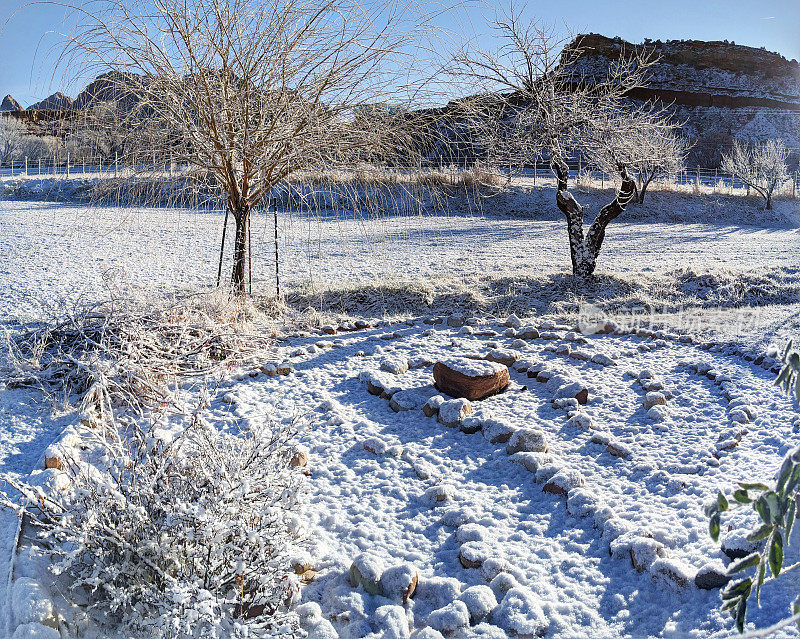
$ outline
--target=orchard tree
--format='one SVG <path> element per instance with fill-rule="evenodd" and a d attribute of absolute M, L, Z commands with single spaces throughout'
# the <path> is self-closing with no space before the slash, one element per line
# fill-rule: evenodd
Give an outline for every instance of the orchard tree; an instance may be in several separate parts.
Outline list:
<path fill-rule="evenodd" d="M 0 118 L 0 163 L 7 164 L 17 157 L 24 145 L 28 134 L 26 127 L 18 120 L 8 116 Z"/>
<path fill-rule="evenodd" d="M 479 92 L 475 97 L 462 101 L 468 119 L 490 121 L 496 113 L 502 126 L 487 125 L 485 135 L 498 134 L 502 140 L 487 147 L 504 148 L 509 160 L 529 165 L 541 157 L 548 161 L 556 179 L 556 204 L 566 219 L 573 273 L 581 277 L 592 277 L 608 224 L 622 213 L 638 192 L 632 173 L 646 162 L 663 167 L 677 160 L 675 150 L 669 145 L 646 143 L 645 138 L 655 134 L 667 139 L 677 128 L 666 109 L 651 103 L 635 104 L 626 97 L 631 90 L 643 85 L 654 62 L 644 51 L 622 52 L 620 59 L 611 61 L 602 77 L 583 73 L 581 64 L 582 52 L 579 41 L 568 46 L 569 39 L 557 36 L 555 30 L 537 22 L 524 20 L 519 12 L 512 10 L 491 22 L 499 45 L 494 51 L 482 50 L 468 43 L 462 46 L 453 56 L 448 69 L 451 76 L 463 83 L 466 90 Z M 595 167 L 610 171 L 618 178 L 616 197 L 598 212 L 588 229 L 584 229 L 584 208 L 568 189 L 569 159 L 578 156 L 586 157 Z"/>
<path fill-rule="evenodd" d="M 722 155 L 722 170 L 727 172 L 763 197 L 765 201 L 765 210 L 772 210 L 772 200 L 774 191 L 788 179 L 788 173 L 787 162 L 789 154 L 783 141 L 773 139 L 757 145 L 749 145 L 739 140 L 735 140 L 730 152 Z"/>
<path fill-rule="evenodd" d="M 231 283 L 237 292 L 244 293 L 251 212 L 266 200 L 275 186 L 299 171 L 330 167 L 351 156 L 354 149 L 376 149 L 392 135 L 392 125 L 403 122 L 401 117 L 388 118 L 383 127 L 359 128 L 358 109 L 384 100 L 403 68 L 395 58 L 409 40 L 414 24 L 397 7 L 380 0 L 371 5 L 352 0 L 89 0 L 73 7 L 74 31 L 68 35 L 68 47 L 62 60 L 107 73 L 107 77 L 121 79 L 120 93 L 134 93 L 137 98 L 125 117 L 128 130 L 142 130 L 150 140 L 154 126 L 166 134 L 155 137 L 154 153 L 168 152 L 201 175 L 210 175 L 225 195 L 228 212 L 236 222 Z"/>
<path fill-rule="evenodd" d="M 675 123 L 673 127 L 667 126 L 661 126 L 646 130 L 636 143 L 641 153 L 639 160 L 635 162 L 634 166 L 638 179 L 638 203 L 644 203 L 645 195 L 648 188 L 653 179 L 660 176 L 673 176 L 683 170 L 691 146 L 687 139 L 677 132 L 681 125 Z"/>

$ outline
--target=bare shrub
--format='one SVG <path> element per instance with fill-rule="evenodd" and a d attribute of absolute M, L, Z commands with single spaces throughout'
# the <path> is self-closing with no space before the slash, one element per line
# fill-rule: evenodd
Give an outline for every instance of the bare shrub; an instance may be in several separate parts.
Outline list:
<path fill-rule="evenodd" d="M 236 433 L 222 433 L 203 419 L 201 404 L 189 418 L 189 424 L 178 433 L 154 425 L 144 430 L 134 428 L 98 435 L 93 442 L 93 455 L 111 460 L 106 467 L 97 468 L 78 458 L 65 456 L 62 465 L 71 489 L 46 493 L 39 488 L 5 478 L 28 505 L 27 514 L 41 542 L 50 549 L 52 573 L 68 584 L 73 600 L 85 606 L 101 626 L 116 625 L 137 637 L 237 637 L 271 635 L 292 636 L 297 626 L 288 610 L 297 584 L 289 575 L 288 550 L 301 537 L 295 514 L 300 506 L 302 475 L 289 464 L 296 424 L 264 423 Z M 0 504 L 14 507 L 18 501 L 2 493 Z"/>
<path fill-rule="evenodd" d="M 751 146 L 741 141 L 735 140 L 730 152 L 723 154 L 722 163 L 722 170 L 729 173 L 744 184 L 758 193 L 765 201 L 765 210 L 772 210 L 772 200 L 775 190 L 789 179 L 787 163 L 789 153 L 782 140 L 769 140 L 761 144 Z"/>

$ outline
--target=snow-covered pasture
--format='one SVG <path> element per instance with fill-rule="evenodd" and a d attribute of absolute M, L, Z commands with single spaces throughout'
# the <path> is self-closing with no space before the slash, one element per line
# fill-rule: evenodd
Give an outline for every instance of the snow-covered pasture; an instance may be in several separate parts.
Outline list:
<path fill-rule="evenodd" d="M 774 374 L 730 354 L 648 337 L 589 335 L 585 344 L 561 330 L 554 337 L 515 343 L 498 322 L 513 309 L 538 324 L 538 315 L 562 311 L 573 316 L 582 302 L 605 303 L 618 311 L 652 303 L 656 310 L 672 312 L 685 305 L 698 310 L 706 326 L 732 320 L 740 306 L 754 301 L 763 315 L 743 331 L 726 337 L 746 345 L 762 345 L 797 331 L 800 236 L 793 202 L 782 201 L 770 219 L 761 215 L 755 202 L 655 192 L 610 226 L 593 290 L 576 290 L 564 275 L 570 267 L 564 225 L 545 189 L 473 201 L 470 208 L 455 199 L 450 212 L 370 218 L 325 214 L 281 214 L 279 218 L 280 279 L 298 311 L 311 304 L 330 314 L 417 317 L 413 325 L 401 323 L 330 336 L 301 332 L 278 343 L 276 359 L 291 362 L 294 371 L 287 376 L 249 375 L 244 370 L 223 380 L 207 416 L 224 426 L 264 418 L 265 406 L 288 419 L 309 412 L 316 426 L 302 437 L 310 450 L 310 500 L 306 513 L 316 581 L 304 590 L 343 637 L 460 623 L 459 589 L 489 584 L 488 578 L 502 567 L 521 587 L 490 618 L 491 623 L 455 631 L 453 636 L 504 636 L 514 621 L 547 637 L 689 636 L 696 638 L 730 633 L 731 621 L 717 612 L 717 592 L 697 590 L 691 583 L 694 571 L 723 557 L 710 540 L 701 503 L 739 479 L 768 480 L 790 446 L 796 409 L 773 387 Z M 11 327 L 64 300 L 87 303 L 129 284 L 146 296 L 199 290 L 214 285 L 223 214 L 179 209 L 89 207 L 45 202 L 0 201 L 0 319 Z M 585 484 L 570 501 L 542 490 L 535 474 L 480 432 L 469 434 L 446 427 L 417 409 L 395 413 L 388 400 L 369 394 L 360 374 L 411 359 L 420 366 L 398 374 L 381 371 L 416 397 L 433 394 L 429 359 L 481 353 L 498 346 L 545 363 L 554 371 L 589 388 L 589 401 L 571 422 L 567 411 L 552 404 L 554 388 L 512 371 L 512 387 L 505 394 L 474 404 L 498 423 L 537 429 L 547 438 L 551 466 L 581 473 Z M 0 471 L 24 474 L 41 463 L 45 447 L 75 414 L 51 414 L 51 404 L 23 389 L 0 390 Z M 419 592 L 405 610 L 384 608 L 393 601 L 347 585 L 347 572 L 353 559 L 368 549 L 387 567 L 408 564 L 420 573 Z M 254 291 L 270 293 L 273 282 L 272 217 L 258 215 L 253 223 Z M 648 563 L 640 574 L 625 553 L 630 551 L 622 542 L 611 548 L 614 531 L 650 534 L 644 549 L 659 547 L 661 563 Z M 786 615 L 791 586 L 770 587 L 749 617 L 761 627 Z M 480 318 L 481 331 L 421 322 L 421 315 L 441 315 L 463 308 Z M 643 406 L 650 378 L 664 385 L 667 412 Z M 14 518 L 0 513 L 0 548 L 13 544 Z M 576 349 L 616 360 L 617 366 L 602 366 L 566 354 Z M 308 627 L 327 628 L 314 605 L 302 609 Z M 594 212 L 610 193 L 587 192 L 582 195 Z M 607 505 L 621 524 L 605 525 L 599 503 Z M 493 582 L 494 596 L 500 603 L 511 581 Z M 459 551 L 484 565 L 480 568 L 463 568 Z M 688 578 L 683 587 L 659 569 Z M 485 601 L 485 590 L 461 598 Z M 753 406 L 744 425 L 741 406 Z M 700 372 L 708 367 L 731 381 Z"/>

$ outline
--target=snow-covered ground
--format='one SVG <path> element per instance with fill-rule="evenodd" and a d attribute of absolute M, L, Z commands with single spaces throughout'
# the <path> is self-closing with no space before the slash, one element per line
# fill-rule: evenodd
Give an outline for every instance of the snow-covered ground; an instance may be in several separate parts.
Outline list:
<path fill-rule="evenodd" d="M 541 483 L 486 433 L 469 434 L 445 426 L 416 409 L 395 413 L 387 400 L 370 394 L 358 375 L 396 361 L 433 361 L 453 355 L 479 355 L 494 347 L 509 348 L 513 337 L 478 335 L 485 330 L 505 331 L 505 327 L 488 321 L 469 335 L 461 329 L 415 322 L 333 336 L 314 335 L 289 339 L 278 354 L 292 361 L 296 371 L 292 376 L 248 378 L 218 389 L 230 404 L 215 403 L 211 409 L 220 421 L 255 419 L 266 404 L 285 414 L 312 411 L 314 427 L 303 437 L 311 450 L 311 504 L 308 511 L 315 566 L 323 577 L 305 591 L 305 600 L 320 602 L 325 617 L 334 619 L 342 636 L 364 637 L 368 627 L 379 630 L 374 613 L 387 599 L 354 591 L 345 582 L 351 560 L 365 551 L 378 556 L 386 567 L 409 563 L 420 571 L 428 597 L 413 603 L 414 625 L 423 627 L 431 610 L 449 604 L 448 585 L 431 577 L 454 578 L 464 587 L 487 584 L 501 565 L 543 606 L 551 637 L 688 637 L 727 636 L 732 624 L 717 612 L 718 594 L 636 572 L 627 556 L 609 557 L 610 535 L 594 519 L 569 513 L 564 499 L 542 491 Z M 478 412 L 515 426 L 543 430 L 554 465 L 582 473 L 587 491 L 615 511 L 622 525 L 645 530 L 665 546 L 668 556 L 690 576 L 705 564 L 725 558 L 709 537 L 702 503 L 740 479 L 772 476 L 792 444 L 796 409 L 772 387 L 773 375 L 735 357 L 702 351 L 695 346 L 635 337 L 593 336 L 580 346 L 563 330 L 554 341 L 532 340 L 519 347 L 522 356 L 586 384 L 590 391 L 588 404 L 579 412 L 594 422 L 591 430 L 552 405 L 553 388 L 514 372 L 511 389 L 499 396 L 472 404 Z M 732 378 L 732 396 L 756 407 L 757 415 L 740 444 L 716 461 L 720 441 L 739 431 L 721 387 L 685 364 L 703 364 Z M 655 421 L 642 406 L 645 392 L 636 378 L 646 370 L 671 394 L 666 421 Z M 762 626 L 782 619 L 790 589 L 774 588 L 749 618 Z M 400 389 L 416 389 L 422 399 L 435 394 L 429 365 L 394 376 L 384 373 Z M 562 345 L 610 356 L 618 365 L 605 367 L 551 352 Z M 630 449 L 630 458 L 613 457 L 603 444 L 589 441 L 599 433 Z M 463 568 L 458 552 L 466 542 L 484 562 L 484 568 Z"/>
<path fill-rule="evenodd" d="M 791 204 L 783 201 L 777 217 L 759 220 L 756 213 L 743 219 L 706 201 L 689 221 L 671 208 L 685 204 L 685 197 L 663 193 L 646 209 L 621 218 L 610 225 L 598 271 L 601 280 L 594 290 L 576 290 L 569 285 L 566 235 L 561 220 L 536 197 L 483 201 L 484 214 L 459 212 L 357 219 L 334 216 L 282 215 L 279 224 L 281 279 L 295 305 L 320 304 L 330 313 L 417 316 L 417 321 L 333 336 L 300 334 L 281 342 L 277 358 L 293 362 L 293 375 L 231 378 L 218 391 L 237 398 L 234 407 L 218 398 L 210 409 L 221 422 L 262 418 L 266 405 L 286 416 L 311 411 L 315 427 L 303 436 L 311 450 L 309 528 L 318 580 L 304 591 L 344 636 L 359 637 L 380 628 L 387 611 L 375 613 L 387 601 L 349 588 L 344 575 L 357 554 L 369 549 L 387 565 L 410 564 L 421 573 L 420 593 L 410 606 L 415 630 L 427 625 L 432 610 L 452 604 L 456 588 L 482 584 L 501 566 L 541 605 L 549 637 L 703 637 L 729 633 L 732 623 L 717 612 L 718 594 L 635 571 L 628 558 L 609 556 L 609 534 L 591 518 L 569 513 L 562 498 L 542 491 L 534 476 L 484 436 L 446 427 L 416 409 L 395 414 L 386 400 L 370 394 L 358 376 L 390 359 L 429 360 L 511 346 L 513 338 L 421 323 L 419 316 L 464 308 L 480 317 L 484 329 L 502 332 L 497 319 L 512 310 L 533 318 L 544 313 L 574 314 L 583 301 L 609 305 L 618 316 L 646 302 L 669 325 L 684 304 L 700 318 L 700 327 L 739 344 L 761 346 L 799 332 L 800 238 Z M 701 502 L 740 478 L 769 479 L 795 436 L 791 431 L 796 409 L 773 388 L 773 374 L 730 354 L 709 352 L 670 339 L 660 346 L 648 337 L 591 336 L 578 345 L 562 330 L 554 340 L 533 340 L 513 347 L 588 386 L 591 399 L 581 413 L 590 416 L 598 431 L 629 451 L 629 458 L 614 457 L 552 402 L 552 389 L 514 371 L 512 390 L 474 405 L 515 427 L 535 427 L 546 434 L 554 464 L 581 471 L 586 489 L 614 510 L 619 520 L 651 534 L 686 575 L 722 555 L 708 537 Z M 222 220 L 220 212 L 135 208 L 98 208 L 41 202 L 0 201 L 0 319 L 9 328 L 64 300 L 88 303 L 128 283 L 149 293 L 199 290 L 214 284 Z M 0 389 L 0 472 L 25 473 L 38 463 L 45 447 L 71 416 L 52 415 L 52 406 L 27 391 Z M 728 395 L 754 406 L 754 419 L 737 445 L 714 462 L 719 440 L 739 435 L 724 388 L 685 365 L 700 363 L 730 376 Z M 271 219 L 259 216 L 253 227 L 255 289 L 269 293 L 274 278 Z M 642 407 L 644 390 L 636 378 L 646 368 L 671 394 L 666 421 L 654 421 Z M 785 616 L 791 587 L 769 589 L 749 618 L 762 627 Z M 396 375 L 398 386 L 432 395 L 430 365 Z M 567 346 L 612 357 L 619 366 L 598 366 L 547 349 Z M 457 553 L 468 542 L 487 568 L 462 568 Z M 750 323 L 736 329 L 741 304 L 759 302 Z M 12 518 L 0 514 L 0 547 L 11 544 Z M 496 624 L 481 626 L 472 636 L 504 636 Z"/>

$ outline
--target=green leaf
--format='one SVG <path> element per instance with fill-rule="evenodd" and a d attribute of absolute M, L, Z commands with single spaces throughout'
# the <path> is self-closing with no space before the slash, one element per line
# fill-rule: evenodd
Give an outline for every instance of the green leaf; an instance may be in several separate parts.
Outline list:
<path fill-rule="evenodd" d="M 762 483 L 741 483 L 740 481 L 739 485 L 741 489 L 747 490 L 751 490 L 768 491 L 769 487 Z"/>
<path fill-rule="evenodd" d="M 729 506 L 729 502 L 721 491 L 718 491 L 717 500 L 717 505 L 719 512 L 726 512 Z"/>
<path fill-rule="evenodd" d="M 780 531 L 776 529 L 769 544 L 769 563 L 772 574 L 775 578 L 779 575 L 783 561 L 783 539 Z"/>
<path fill-rule="evenodd" d="M 711 515 L 709 522 L 709 533 L 711 537 L 715 542 L 718 541 L 720 533 L 720 513 L 716 512 Z"/>
<path fill-rule="evenodd" d="M 759 528 L 752 532 L 746 536 L 747 541 L 752 542 L 756 542 L 766 538 L 771 534 L 775 524 L 764 524 Z"/>
<path fill-rule="evenodd" d="M 747 504 L 753 501 L 749 496 L 747 491 L 743 489 L 738 489 L 733 492 L 733 497 L 736 502 L 743 504 Z"/>
<path fill-rule="evenodd" d="M 793 603 L 792 609 L 793 613 L 793 616 L 796 615 L 800 614 L 800 597 L 798 597 Z M 800 621 L 799 619 L 796 623 L 798 627 L 799 629 L 800 627 Z"/>
<path fill-rule="evenodd" d="M 762 558 L 758 571 L 757 575 L 756 588 L 756 595 L 757 603 L 760 607 L 760 594 L 761 588 L 764 582 L 766 571 L 766 565 Z"/>
<path fill-rule="evenodd" d="M 721 593 L 722 598 L 725 600 L 737 597 L 743 595 L 748 596 L 752 587 L 752 578 L 747 578 L 741 581 L 729 584 Z"/>
<path fill-rule="evenodd" d="M 760 563 L 762 558 L 760 553 L 755 552 L 728 567 L 728 574 L 733 575 L 753 567 Z"/>
<path fill-rule="evenodd" d="M 779 472 L 776 489 L 778 493 L 783 494 L 783 490 L 794 469 L 794 464 L 792 461 L 791 457 L 787 457 L 784 461 Z"/>
<path fill-rule="evenodd" d="M 762 520 L 766 524 L 771 524 L 770 510 L 764 495 L 762 494 L 756 501 L 754 505 L 754 510 L 758 513 Z"/>
<path fill-rule="evenodd" d="M 796 501 L 792 500 L 788 509 L 785 519 L 785 534 L 787 539 L 789 539 L 793 525 L 796 515 Z"/>
<path fill-rule="evenodd" d="M 782 361 L 786 361 L 789 354 L 791 350 L 791 348 L 793 344 L 793 340 L 789 340 L 786 346 L 783 354 L 781 358 Z"/>
<path fill-rule="evenodd" d="M 736 620 L 736 626 L 739 633 L 743 633 L 746 618 L 747 602 L 747 598 L 743 597 L 740 602 L 736 610 L 735 618 Z"/>

